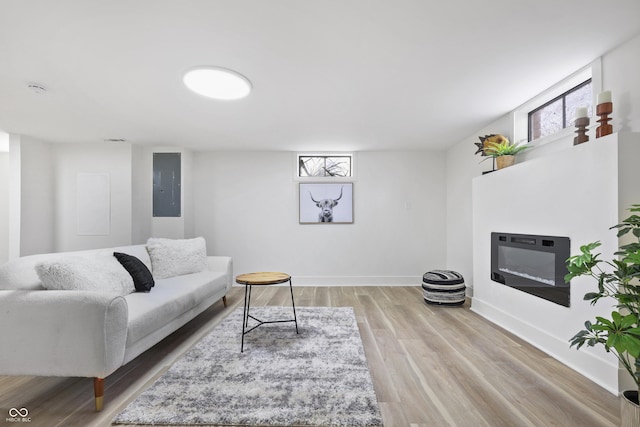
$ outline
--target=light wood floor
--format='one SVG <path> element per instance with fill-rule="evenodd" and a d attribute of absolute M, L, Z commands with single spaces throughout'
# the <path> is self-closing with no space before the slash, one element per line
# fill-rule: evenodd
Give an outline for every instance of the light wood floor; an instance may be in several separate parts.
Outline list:
<path fill-rule="evenodd" d="M 385 427 L 462 426 L 619 426 L 619 402 L 616 397 L 540 351 L 470 311 L 467 303 L 462 307 L 435 307 L 424 304 L 420 287 L 298 287 L 294 289 L 296 306 L 354 306 Z M 112 418 L 161 374 L 192 345 L 243 301 L 243 288 L 234 287 L 228 297 L 229 307 L 225 308 L 218 302 L 192 322 L 105 379 L 105 404 L 102 413 L 94 413 L 92 379 L 81 378 L 0 377 L 0 424 L 4 422 L 10 407 L 27 407 L 31 421 L 28 426 L 65 427 L 108 426 Z M 289 305 L 290 296 L 288 287 L 269 286 L 253 290 L 252 305 Z"/>

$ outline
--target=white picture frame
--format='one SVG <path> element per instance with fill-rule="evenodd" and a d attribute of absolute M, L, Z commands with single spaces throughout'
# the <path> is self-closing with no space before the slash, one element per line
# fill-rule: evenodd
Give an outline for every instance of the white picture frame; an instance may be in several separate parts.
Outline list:
<path fill-rule="evenodd" d="M 354 222 L 353 207 L 353 182 L 319 183 L 301 183 L 299 185 L 299 224 L 350 224 Z"/>

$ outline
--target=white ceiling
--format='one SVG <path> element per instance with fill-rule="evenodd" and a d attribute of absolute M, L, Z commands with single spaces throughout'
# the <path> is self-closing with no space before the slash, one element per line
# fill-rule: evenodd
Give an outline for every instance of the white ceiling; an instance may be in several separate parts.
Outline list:
<path fill-rule="evenodd" d="M 107 138 L 124 138 L 135 144 L 182 145 L 197 150 L 367 150 L 442 149 L 470 135 L 640 31 L 640 0 L 561 0 L 185 0 L 0 0 L 0 129 L 50 141 L 95 143 Z M 195 95 L 181 84 L 182 72 L 198 65 L 214 65 L 233 69 L 250 78 L 254 89 L 249 97 L 236 101 L 217 101 Z M 48 92 L 36 95 L 26 87 L 31 81 L 44 85 Z"/>

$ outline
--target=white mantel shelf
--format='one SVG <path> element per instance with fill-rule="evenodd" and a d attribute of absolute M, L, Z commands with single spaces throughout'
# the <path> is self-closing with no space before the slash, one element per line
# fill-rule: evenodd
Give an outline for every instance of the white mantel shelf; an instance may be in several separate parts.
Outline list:
<path fill-rule="evenodd" d="M 601 348 L 576 350 L 569 347 L 569 339 L 582 328 L 586 320 L 592 320 L 598 315 L 609 314 L 612 307 L 603 301 L 594 307 L 583 300 L 583 294 L 596 288 L 590 278 L 578 278 L 571 281 L 571 306 L 567 308 L 492 281 L 490 277 L 490 232 L 500 232 L 570 237 L 572 254 L 577 254 L 581 245 L 598 240 L 602 242 L 602 259 L 609 259 L 618 248 L 616 233 L 608 228 L 628 216 L 627 208 L 634 203 L 640 203 L 640 133 L 626 133 L 609 135 L 574 147 L 567 141 L 559 141 L 562 148 L 556 151 L 474 179 L 472 184 L 473 204 L 473 268 L 474 276 L 472 310 L 517 335 L 616 394 L 619 390 L 617 360 Z"/>

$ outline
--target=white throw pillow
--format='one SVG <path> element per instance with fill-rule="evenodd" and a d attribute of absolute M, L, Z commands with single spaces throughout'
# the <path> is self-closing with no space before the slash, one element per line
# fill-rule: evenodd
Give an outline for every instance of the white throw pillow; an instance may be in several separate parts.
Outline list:
<path fill-rule="evenodd" d="M 35 266 L 41 260 L 35 256 L 27 256 L 25 257 L 15 258 L 0 266 L 0 289 L 5 290 L 43 290 L 40 280 L 36 273 Z"/>
<path fill-rule="evenodd" d="M 160 279 L 173 277 L 181 275 L 199 272 L 207 269 L 206 260 L 207 255 L 205 239 L 201 237 L 190 239 L 178 239 L 150 238 L 147 242 L 147 249 L 151 260 L 152 268 L 152 272 L 154 279 Z"/>
<path fill-rule="evenodd" d="M 40 262 L 36 266 L 36 271 L 45 289 L 54 290 L 81 290 L 96 291 L 126 295 L 135 291 L 133 280 L 129 274 L 113 256 L 96 256 L 94 257 L 66 257 L 56 260 Z"/>

